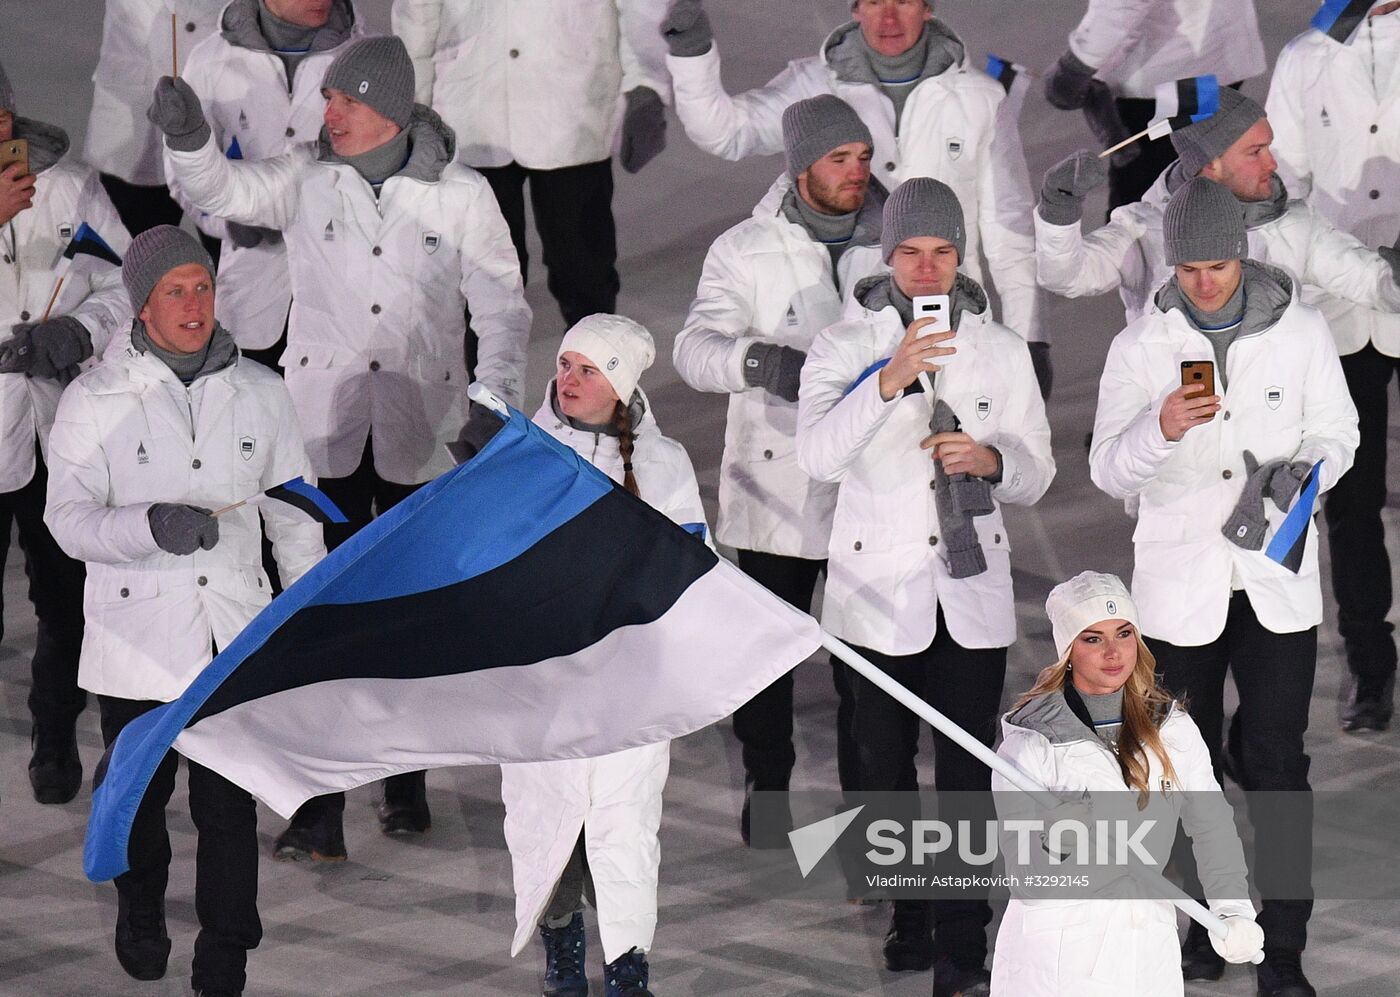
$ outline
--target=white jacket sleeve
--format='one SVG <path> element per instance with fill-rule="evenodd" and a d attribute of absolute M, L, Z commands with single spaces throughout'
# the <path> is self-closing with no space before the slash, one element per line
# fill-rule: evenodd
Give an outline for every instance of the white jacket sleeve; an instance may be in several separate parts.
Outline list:
<path fill-rule="evenodd" d="M 1266 114 L 1274 136 L 1270 149 L 1278 164 L 1277 172 L 1287 188 L 1290 197 L 1307 200 L 1312 190 L 1312 168 L 1307 146 L 1304 111 L 1300 102 L 1301 92 L 1298 76 L 1300 68 L 1292 54 L 1292 46 L 1286 46 L 1280 54 L 1274 70 L 1266 103 Z"/>
<path fill-rule="evenodd" d="M 993 496 L 1000 504 L 1034 505 L 1044 495 L 1054 478 L 1056 469 L 1051 443 L 1051 433 L 1028 349 L 1023 346 L 1009 351 L 1004 362 L 1014 368 L 1012 379 L 1018 388 L 1010 401 L 1010 409 L 1000 431 L 977 442 L 995 447 L 1002 456 L 1002 480 L 993 487 Z"/>
<path fill-rule="evenodd" d="M 749 389 L 743 373 L 744 358 L 749 347 L 761 339 L 749 335 L 753 313 L 754 277 L 751 268 L 734 266 L 732 253 L 723 237 L 711 247 L 706 258 L 695 299 L 691 306 L 684 326 L 674 342 L 673 363 L 682 379 L 693 389 L 710 392 L 736 393 Z"/>
<path fill-rule="evenodd" d="M 1171 454 L 1175 445 L 1163 436 L 1158 415 L 1165 396 L 1153 397 L 1144 385 L 1147 381 L 1137 376 L 1120 336 L 1111 343 L 1101 378 L 1089 461 L 1091 477 L 1096 486 L 1112 497 L 1126 499 L 1141 492 L 1153 481 L 1160 466 Z"/>
<path fill-rule="evenodd" d="M 848 389 L 865 368 L 853 350 L 830 333 L 848 324 L 840 323 L 822 332 L 814 342 L 802 370 L 799 394 L 798 426 L 796 436 L 798 465 L 805 473 L 818 481 L 839 482 L 894 411 L 903 395 L 886 402 L 880 395 L 878 372 L 872 373 L 846 394 Z"/>
<path fill-rule="evenodd" d="M 465 209 L 467 221 L 462 227 L 464 242 L 460 249 L 462 276 L 460 288 L 470 307 L 472 327 L 479 339 L 478 356 L 474 377 L 510 404 L 519 408 L 523 399 L 524 376 L 532 313 L 525 300 L 519 259 L 502 214 L 487 182 L 478 176 L 471 186 L 464 185 L 464 197 L 470 199 Z"/>
<path fill-rule="evenodd" d="M 1046 221 L 1038 211 L 1033 212 L 1037 274 L 1040 285 L 1053 293 L 1066 297 L 1094 296 L 1116 289 L 1139 267 L 1137 261 L 1141 255 L 1137 244 L 1144 231 L 1126 205 L 1114 211 L 1108 223 L 1086 236 L 1080 221 L 1069 225 L 1056 225 Z"/>
<path fill-rule="evenodd" d="M 90 293 L 68 314 L 82 323 L 89 333 L 95 357 L 101 358 L 114 336 L 128 327 L 133 317 L 129 297 L 122 281 L 120 267 L 101 265 L 88 277 Z M 130 237 L 97 175 L 94 171 L 87 177 L 80 198 L 80 216 L 120 256 L 125 256 L 130 243 Z"/>
<path fill-rule="evenodd" d="M 182 189 L 190 204 L 200 211 L 245 225 L 257 225 L 285 232 L 298 213 L 302 172 L 310 162 L 310 147 L 302 147 L 283 155 L 253 162 L 228 160 L 215 143 L 212 135 L 200 149 L 186 152 L 165 148 L 166 175 Z"/>
<path fill-rule="evenodd" d="M 394 0 L 391 12 L 391 29 L 404 43 L 413 64 L 415 76 L 415 101 L 431 107 L 435 76 L 435 57 L 441 25 L 443 0 Z"/>
<path fill-rule="evenodd" d="M 281 502 L 267 502 L 258 506 L 266 527 L 284 588 L 293 584 L 326 555 L 322 524 L 307 523 L 304 517 L 290 513 Z M 281 387 L 272 399 L 278 410 L 275 424 L 278 428 L 272 459 L 264 469 L 260 486 L 265 489 L 299 476 L 313 485 L 316 479 L 307 454 L 300 426 L 287 391 Z"/>
<path fill-rule="evenodd" d="M 675 109 L 690 140 L 703 150 L 728 160 L 737 160 L 753 155 L 775 154 L 783 151 L 781 119 L 783 111 L 792 103 L 823 91 L 813 88 L 799 68 L 801 63 L 794 63 L 764 86 L 732 98 L 723 88 L 718 44 L 714 42 L 708 52 L 694 57 L 666 56 L 666 66 L 670 72 L 674 89 Z"/>
<path fill-rule="evenodd" d="M 642 86 L 653 89 L 668 106 L 673 100 L 671 82 L 666 67 L 666 46 L 659 30 L 669 5 L 667 0 L 615 0 L 619 23 L 619 55 L 622 71 L 621 90 L 625 93 Z"/>
<path fill-rule="evenodd" d="M 698 523 L 706 526 L 705 536 L 708 543 L 710 534 L 693 466 L 682 445 L 668 438 L 661 442 L 673 450 L 667 463 L 670 474 L 666 496 L 655 508 L 674 522 L 682 526 Z"/>
<path fill-rule="evenodd" d="M 1200 880 L 1211 911 L 1219 916 L 1241 916 L 1253 919 L 1256 914 L 1249 895 L 1245 857 L 1236 829 L 1231 808 L 1213 774 L 1208 751 L 1196 725 L 1184 714 L 1177 717 L 1173 737 L 1178 743 L 1171 757 L 1183 794 L 1182 827 L 1191 840 Z M 1181 741 L 1190 741 L 1184 751 Z"/>
<path fill-rule="evenodd" d="M 1312 284 L 1337 297 L 1376 311 L 1400 313 L 1400 277 L 1386 260 L 1374 249 L 1366 246 L 1350 234 L 1336 227 L 1310 205 L 1302 205 L 1310 217 L 1305 272 L 1298 276 L 1306 283 Z"/>
<path fill-rule="evenodd" d="M 1014 105 L 1001 98 L 996 111 L 996 123 L 988 149 L 981 157 L 977 181 L 979 206 L 978 224 L 983 248 L 994 285 L 1001 302 L 1002 322 L 1025 339 L 1036 341 L 1043 339 L 1036 268 L 1036 241 L 1031 219 L 1034 203 Z"/>
<path fill-rule="evenodd" d="M 71 557 L 85 562 L 121 564 L 139 560 L 159 552 L 146 515 L 152 502 L 112 507 L 106 502 L 110 489 L 109 465 L 88 394 L 76 383 L 61 396 L 48 448 L 49 476 L 44 521 L 59 546 Z"/>
<path fill-rule="evenodd" d="M 1165 0 L 1090 0 L 1086 14 L 1069 38 L 1069 47 L 1075 56 L 1104 75 L 1116 68 L 1140 44 L 1145 23 L 1150 13 Z"/>
<path fill-rule="evenodd" d="M 225 150 L 227 139 L 218 120 L 207 114 L 208 96 L 214 92 L 214 84 L 210 76 L 210 61 L 205 59 L 188 60 L 182 74 L 183 78 L 206 105 L 206 119 L 211 129 L 213 142 L 218 150 Z M 170 195 L 191 218 L 199 230 L 211 238 L 227 239 L 227 222 L 196 207 L 186 194 L 171 170 L 167 169 L 166 174 Z"/>
<path fill-rule="evenodd" d="M 1350 394 L 1333 340 L 1325 325 L 1325 320 L 1318 315 L 1319 332 L 1313 337 L 1312 352 L 1305 379 L 1302 418 L 1303 439 L 1293 459 L 1313 463 L 1320 459 L 1325 460 L 1319 476 L 1319 492 L 1330 489 L 1352 465 L 1359 442 L 1358 414 Z"/>

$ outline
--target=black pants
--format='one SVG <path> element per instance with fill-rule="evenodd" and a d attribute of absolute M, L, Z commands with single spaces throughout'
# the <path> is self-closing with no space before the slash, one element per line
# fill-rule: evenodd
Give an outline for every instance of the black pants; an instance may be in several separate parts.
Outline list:
<path fill-rule="evenodd" d="M 190 814 L 197 831 L 195 909 L 200 925 L 193 956 L 192 985 L 196 991 L 219 988 L 243 991 L 248 950 L 258 946 L 263 933 L 257 909 L 258 857 L 255 804 L 250 794 L 211 770 L 187 760 Z M 116 890 L 132 904 L 153 903 L 164 899 L 172 854 L 164 811 L 174 789 L 178 756 L 171 750 L 160 763 L 137 810 L 131 828 L 128 850 L 129 870 L 115 879 Z M 98 696 L 104 745 L 110 746 L 127 724 L 162 703 Z"/>
<path fill-rule="evenodd" d="M 18 524 L 18 541 L 24 554 L 29 597 L 35 608 L 37 624 L 35 653 L 31 665 L 31 684 L 28 705 L 36 727 L 60 733 L 71 732 L 86 703 L 86 693 L 76 685 L 83 632 L 83 601 L 85 570 L 83 563 L 67 556 L 58 545 L 42 519 L 46 501 L 47 471 L 36 441 L 34 474 L 29 483 L 16 491 L 0 494 L 0 573 L 7 559 L 12 523 Z M 3 593 L 0 593 L 0 638 L 3 638 Z"/>
<path fill-rule="evenodd" d="M 1338 606 L 1339 630 L 1345 644 L 1348 667 L 1358 682 L 1358 694 L 1363 698 L 1376 698 L 1396 670 L 1397 654 L 1392 625 L 1385 620 L 1392 603 L 1391 566 L 1386 550 L 1382 512 L 1387 500 L 1386 458 L 1387 452 L 1388 393 L 1400 367 L 1400 360 L 1386 356 L 1369 344 L 1361 350 L 1341 358 L 1343 370 L 1360 418 L 1360 441 L 1352 468 L 1323 496 L 1333 570 L 1331 583 Z"/>
<path fill-rule="evenodd" d="M 734 730 L 743 747 L 743 762 L 747 779 L 759 790 L 787 790 L 795 759 L 793 740 L 793 675 L 789 671 L 734 713 Z M 818 576 L 825 568 L 827 562 L 739 549 L 737 556 L 740 569 L 775 595 L 804 612 L 809 613 Z M 830 661 L 838 700 L 836 721 L 838 778 L 843 792 L 856 790 L 858 762 L 850 728 L 854 707 L 848 666 L 833 657 Z"/>
<path fill-rule="evenodd" d="M 1169 136 L 1154 140 L 1140 139 L 1137 144 L 1141 151 L 1138 157 L 1125 167 L 1109 167 L 1109 212 L 1120 206 L 1139 201 L 1166 168 L 1178 158 Z M 1120 115 L 1130 135 L 1142 131 L 1155 116 L 1155 100 L 1147 98 L 1117 98 L 1116 103 Z M 1229 85 L 1238 90 L 1241 83 L 1235 82 Z"/>
<path fill-rule="evenodd" d="M 527 278 L 529 261 L 526 246 L 524 189 L 528 180 L 531 205 L 548 275 L 547 286 L 557 302 L 568 327 L 590 314 L 615 312 L 620 282 L 616 267 L 617 250 L 615 225 L 612 213 L 613 180 L 611 159 L 552 170 L 530 169 L 515 163 L 479 170 L 491 186 L 510 231 L 519 259 L 523 278 Z"/>
<path fill-rule="evenodd" d="M 357 531 L 416 491 L 422 485 L 404 485 L 384 480 L 375 470 L 373 458 L 373 436 L 367 439 L 360 464 L 349 476 L 337 478 L 320 478 L 317 485 L 343 512 L 349 522 L 342 524 L 324 525 L 324 540 L 328 551 L 336 549 Z M 345 805 L 345 793 L 334 793 L 308 799 L 296 812 L 292 823 L 311 824 L 323 819 L 341 820 Z M 425 791 L 425 774 L 421 771 L 390 776 L 384 780 L 385 800 L 391 803 L 409 803 L 422 798 Z"/>
<path fill-rule="evenodd" d="M 994 741 L 1007 660 L 1007 648 L 966 649 L 949 636 L 941 608 L 937 615 L 937 633 L 930 647 L 914 655 L 892 656 L 857 647 L 875 665 L 989 747 Z M 853 733 L 859 756 L 859 785 L 861 792 L 917 791 L 916 757 L 921 720 L 909 710 L 855 671 L 851 675 L 855 698 Z M 962 966 L 983 965 L 987 950 L 985 928 L 991 919 L 991 908 L 985 897 L 933 900 L 935 953 Z M 968 819 L 974 829 L 984 827 L 984 821 L 995 817 L 990 795 L 990 768 L 935 730 L 935 784 L 939 793 L 983 794 L 982 814 L 970 813 L 971 796 L 959 795 L 955 816 L 940 803 L 940 819 Z M 985 841 L 974 841 L 973 850 L 984 848 Z M 956 875 L 945 863 L 942 868 Z"/>
<path fill-rule="evenodd" d="M 1220 780 L 1224 684 L 1227 671 L 1233 675 L 1240 703 L 1236 717 L 1240 742 L 1233 754 L 1244 771 L 1238 772 L 1247 790 L 1310 793 L 1308 775 L 1310 760 L 1304 745 L 1317 656 L 1317 628 L 1286 634 L 1272 633 L 1260 624 L 1246 594 L 1239 590 L 1232 595 L 1225 628 L 1220 637 L 1207 645 L 1184 647 L 1153 639 L 1145 640 L 1157 661 L 1159 680 L 1174 696 L 1183 697 L 1209 751 L 1216 778 Z M 1254 882 L 1264 900 L 1258 920 L 1269 948 L 1304 949 L 1307 923 L 1312 909 L 1311 890 L 1279 889 L 1278 883 L 1311 882 L 1311 808 L 1292 806 L 1287 829 L 1255 806 L 1269 807 L 1269 798 L 1250 796 L 1249 800 L 1256 847 Z M 1184 878 L 1187 891 L 1200 898 L 1201 890 L 1190 851 L 1180 835 L 1172 856 Z M 1306 829 L 1300 829 L 1298 810 L 1307 809 Z"/>

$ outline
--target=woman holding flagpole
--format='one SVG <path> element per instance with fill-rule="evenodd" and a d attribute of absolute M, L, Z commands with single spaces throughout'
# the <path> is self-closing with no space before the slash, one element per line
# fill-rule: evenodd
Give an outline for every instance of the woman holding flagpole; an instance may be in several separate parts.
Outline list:
<path fill-rule="evenodd" d="M 1156 661 L 1138 634 L 1136 605 L 1117 576 L 1084 572 L 1053 588 L 1046 603 L 1058 657 L 1003 720 L 1003 741 L 997 752 L 1044 786 L 1071 799 L 1052 816 L 1093 822 L 1092 800 L 1107 802 L 1131 793 L 1133 809 L 1163 808 L 1173 827 L 1178 817 L 1192 840 L 1201 868 L 1214 871 L 1206 885 L 1212 911 L 1225 919 L 1229 934 L 1209 941 L 1224 962 L 1247 963 L 1262 949 L 1264 937 L 1249 899 L 1244 857 L 1229 807 L 1212 772 L 1210 754 L 1193 720 L 1156 681 Z M 1175 997 L 1184 993 L 1173 908 L 1169 900 L 1122 895 L 1115 899 L 1022 897 L 1015 888 L 998 934 L 992 968 L 992 993 L 1030 997 L 1096 993 Z M 1016 800 L 1007 781 L 994 773 L 992 783 L 1004 819 Z"/>
<path fill-rule="evenodd" d="M 646 954 L 652 943 L 657 917 L 658 837 L 663 789 L 670 765 L 668 740 L 593 758 L 502 765 L 502 796 L 506 807 L 505 836 L 511 853 L 517 902 L 517 926 L 511 954 L 518 953 L 537 926 L 546 950 L 544 993 L 550 997 L 573 997 L 587 993 L 582 907 L 585 894 L 597 911 L 604 956 L 606 997 L 646 997 L 649 970 Z M 682 445 L 661 434 L 637 382 L 656 354 L 652 337 L 644 327 L 622 315 L 592 314 L 566 332 L 557 354 L 557 373 L 533 422 L 675 522 L 704 536 L 704 517 L 693 467 Z M 604 543 L 626 543 L 626 537 L 602 538 Z"/>

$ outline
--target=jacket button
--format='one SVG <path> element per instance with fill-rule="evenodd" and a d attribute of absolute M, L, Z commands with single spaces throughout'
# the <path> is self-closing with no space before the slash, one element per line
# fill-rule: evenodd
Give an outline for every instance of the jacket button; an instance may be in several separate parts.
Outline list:
<path fill-rule="evenodd" d="M 1222 473 L 1223 479 L 1228 480 L 1232 478 L 1234 473 L 1229 469 L 1225 469 Z"/>
<path fill-rule="evenodd" d="M 379 371 L 381 364 L 377 361 L 371 361 L 368 368 L 372 371 Z"/>
<path fill-rule="evenodd" d="M 855 541 L 852 548 L 856 551 L 860 551 L 862 548 L 862 543 L 859 541 Z"/>
<path fill-rule="evenodd" d="M 762 452 L 765 459 L 772 459 L 773 453 L 771 449 L 766 449 Z"/>
<path fill-rule="evenodd" d="M 20 312 L 20 321 L 28 321 L 30 317 L 30 313 L 27 309 Z"/>
<path fill-rule="evenodd" d="M 931 480 L 929 483 L 930 490 L 936 490 L 936 480 Z"/>
<path fill-rule="evenodd" d="M 185 30 L 192 33 L 192 32 L 196 31 L 197 26 L 196 26 L 195 22 L 187 22 L 185 25 Z"/>
<path fill-rule="evenodd" d="M 1000 543 L 1002 539 L 999 533 L 994 535 L 994 543 Z"/>
<path fill-rule="evenodd" d="M 1379 199 L 1380 195 L 1380 191 L 1377 189 L 1372 189 L 1369 193 L 1370 199 L 1375 200 Z"/>
<path fill-rule="evenodd" d="M 305 367 L 308 363 L 308 357 L 304 356 L 299 360 L 299 365 Z"/>
<path fill-rule="evenodd" d="M 261 578 L 257 578 L 257 586 L 260 588 L 264 587 L 263 586 L 263 582 Z"/>
<path fill-rule="evenodd" d="M 518 58 L 520 54 L 519 49 L 512 48 L 509 52 L 510 58 Z"/>
<path fill-rule="evenodd" d="M 286 137 L 291 138 L 295 136 L 295 129 L 290 125 L 286 127 L 286 128 L 284 133 Z"/>
<path fill-rule="evenodd" d="M 377 257 L 382 255 L 382 248 L 379 246 L 374 246 L 372 250 L 372 255 Z"/>
<path fill-rule="evenodd" d="M 382 310 L 380 305 L 376 304 L 371 305 L 371 312 L 376 315 L 380 314 Z"/>
<path fill-rule="evenodd" d="M 1231 418 L 1231 412 L 1227 411 L 1223 414 L 1223 419 L 1228 422 Z"/>
<path fill-rule="evenodd" d="M 885 164 L 885 169 L 890 172 L 894 171 L 896 167 L 896 163 L 892 161 L 887 161 Z"/>
<path fill-rule="evenodd" d="M 1372 124 L 1369 129 L 1371 134 L 1376 134 L 1379 130 L 1377 124 Z"/>
<path fill-rule="evenodd" d="M 196 458 L 192 460 L 191 465 L 193 469 L 200 469 L 202 465 L 200 459 Z"/>
<path fill-rule="evenodd" d="M 12 261 L 10 256 L 7 254 L 3 256 L 3 262 L 6 264 L 10 264 Z"/>
<path fill-rule="evenodd" d="M 202 575 L 197 578 L 197 584 L 200 586 L 207 586 L 207 577 Z"/>
<path fill-rule="evenodd" d="M 929 546 L 936 546 L 938 541 L 937 535 L 933 535 L 929 537 Z"/>
<path fill-rule="evenodd" d="M 123 599 L 129 597 L 129 588 L 123 587 L 120 591 L 120 595 Z"/>

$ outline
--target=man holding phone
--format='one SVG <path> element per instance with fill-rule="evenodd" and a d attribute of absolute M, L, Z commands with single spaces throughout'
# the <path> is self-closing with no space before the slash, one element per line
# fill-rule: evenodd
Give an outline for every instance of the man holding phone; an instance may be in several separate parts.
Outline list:
<path fill-rule="evenodd" d="M 967 244 L 962 207 L 951 187 L 927 177 L 907 180 L 890 195 L 883 212 L 882 253 L 892 272 L 856 284 L 856 310 L 815 338 L 802 370 L 797 429 L 798 463 L 815 480 L 839 483 L 830 543 L 822 622 L 825 629 L 859 647 L 871 661 L 990 747 L 994 736 L 1009 646 L 1017 635 L 1008 536 L 1000 505 L 1032 505 L 1045 493 L 1055 473 L 1049 430 L 1028 347 L 1015 332 L 992 320 L 984 289 L 959 269 Z M 985 895 L 973 892 L 953 899 L 896 899 L 883 954 L 891 971 L 935 969 L 934 995 L 950 995 L 988 983 L 985 927 L 992 915 Z M 915 793 L 918 718 L 869 681 L 854 675 L 854 725 L 860 791 Z M 963 797 L 990 789 L 990 770 L 942 734 L 934 733 L 936 788 Z M 914 319 L 915 300 L 947 295 L 950 331 L 929 334 L 935 317 Z"/>
<path fill-rule="evenodd" d="M 1247 790 L 1310 792 L 1304 742 L 1323 612 L 1315 525 L 1308 518 L 1301 563 L 1291 568 L 1264 551 L 1312 473 L 1324 492 L 1350 468 L 1358 441 L 1357 418 L 1326 320 L 1299 300 L 1296 280 L 1283 271 L 1250 259 L 1243 207 L 1227 188 L 1200 177 L 1177 190 L 1163 216 L 1164 249 L 1174 274 L 1155 295 L 1153 310 L 1121 331 L 1110 347 L 1100 387 L 1090 466 L 1094 482 L 1114 498 L 1140 498 L 1132 592 L 1165 688 L 1189 700 L 1220 779 L 1224 677 L 1231 672 L 1239 694 L 1239 778 Z M 1265 932 L 1265 962 L 1257 969 L 1260 996 L 1314 994 L 1300 967 L 1312 902 L 1280 883 L 1281 874 L 1307 875 L 1311 863 L 1310 835 L 1255 813 L 1256 879 L 1264 901 L 1258 922 Z M 1218 978 L 1224 967 L 1203 930 L 1193 925 L 1183 950 L 1185 978 Z M 1183 363 L 1211 362 L 1220 393 L 1202 393 L 1197 384 L 1181 384 Z M 1186 885 L 1200 893 L 1192 873 Z"/>

